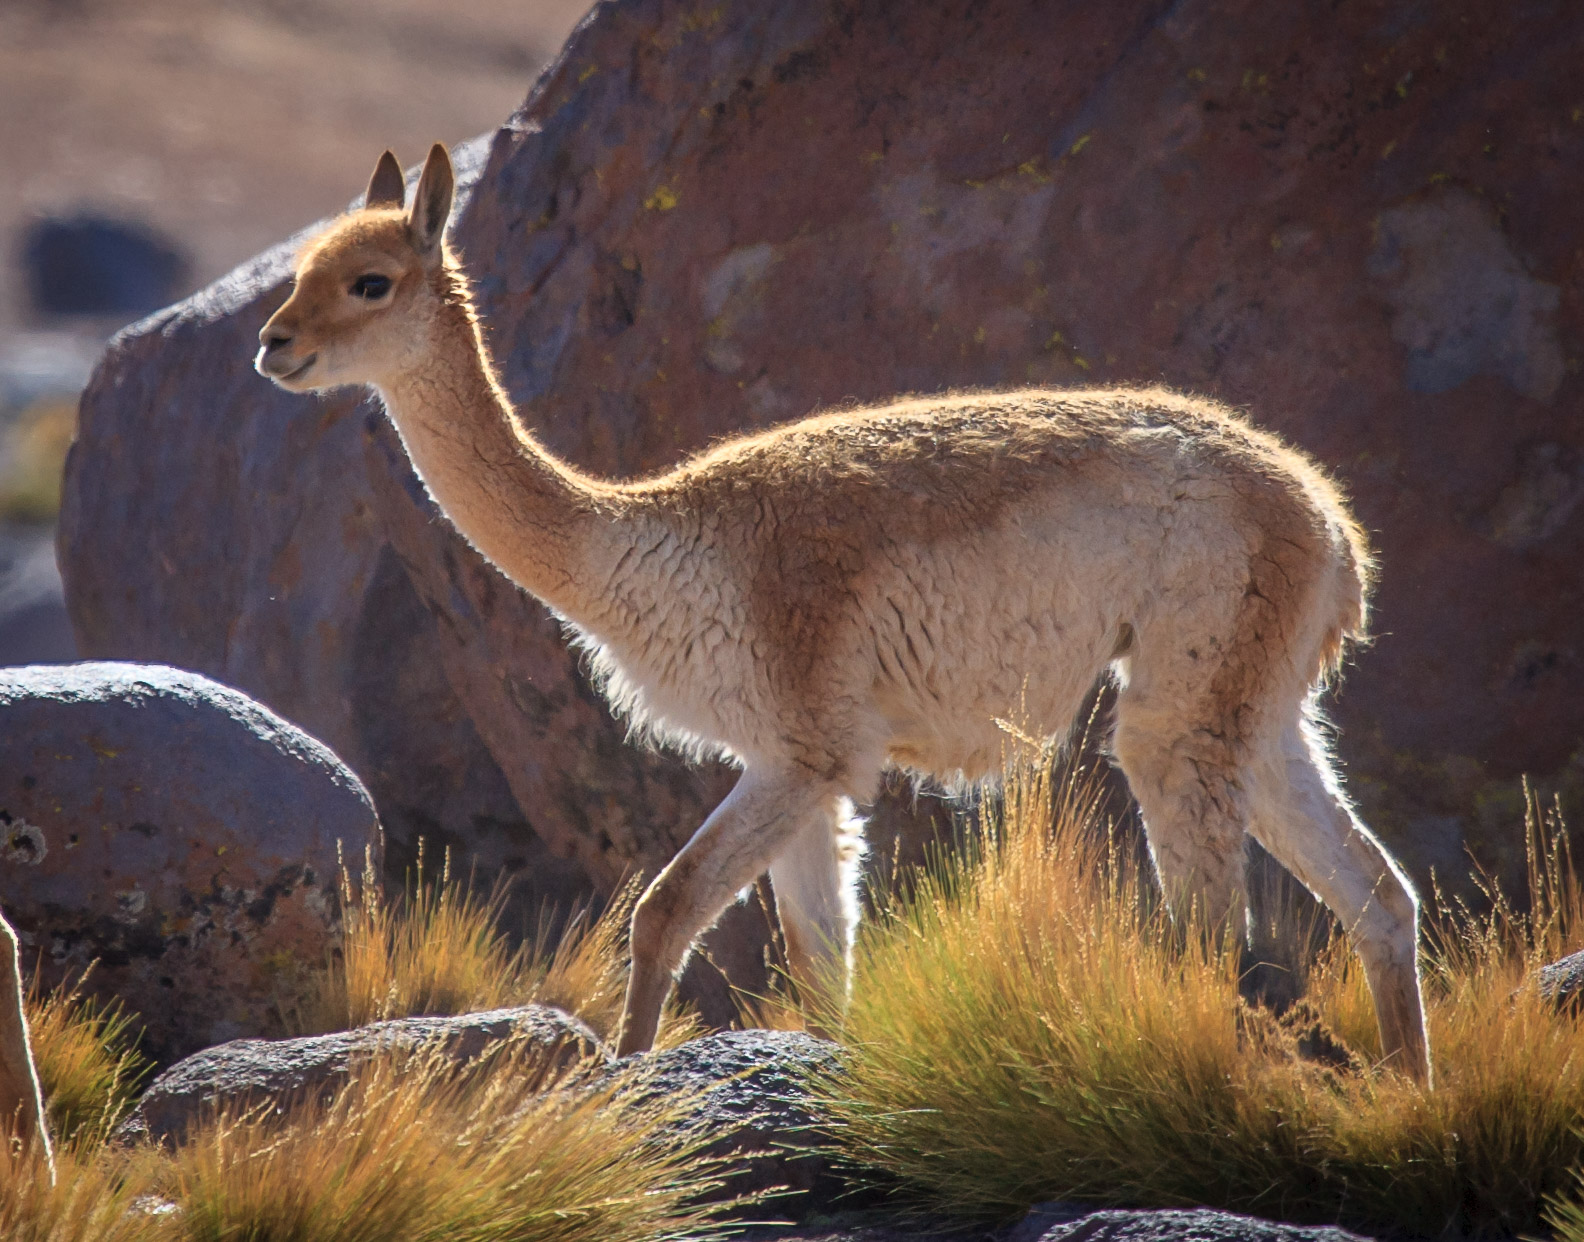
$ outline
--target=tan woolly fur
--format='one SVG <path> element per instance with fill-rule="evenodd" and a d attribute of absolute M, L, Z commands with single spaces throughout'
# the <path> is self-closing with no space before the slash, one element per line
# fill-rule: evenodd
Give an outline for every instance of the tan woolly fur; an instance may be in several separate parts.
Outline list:
<path fill-rule="evenodd" d="M 475 549 L 561 616 L 587 651 L 609 701 L 640 733 L 695 754 L 722 754 L 743 769 L 736 787 L 646 891 L 633 916 L 633 962 L 619 1051 L 649 1048 L 670 983 L 694 939 L 760 872 L 770 871 L 794 979 L 801 988 L 842 987 L 856 913 L 848 809 L 870 800 L 887 765 L 952 784 L 994 778 L 1004 749 L 998 719 L 1019 718 L 1057 736 L 1101 675 L 1119 681 L 1113 752 L 1140 804 L 1157 873 L 1174 911 L 1241 918 L 1245 832 L 1261 842 L 1342 919 L 1368 974 L 1389 1065 L 1428 1082 L 1429 1063 L 1416 961 L 1417 901 L 1407 881 L 1343 797 L 1317 721 L 1316 695 L 1365 625 L 1371 563 L 1366 540 L 1337 489 L 1309 459 L 1217 403 L 1156 388 L 956 393 L 826 414 L 724 442 L 660 475 L 625 484 L 595 479 L 552 457 L 526 428 L 496 378 L 464 276 L 442 238 L 452 199 L 452 166 L 436 145 L 407 208 L 399 165 L 385 153 L 363 207 L 331 226 L 302 253 L 293 294 L 262 330 L 258 370 L 292 392 L 356 383 L 375 387 L 432 497 Z"/>

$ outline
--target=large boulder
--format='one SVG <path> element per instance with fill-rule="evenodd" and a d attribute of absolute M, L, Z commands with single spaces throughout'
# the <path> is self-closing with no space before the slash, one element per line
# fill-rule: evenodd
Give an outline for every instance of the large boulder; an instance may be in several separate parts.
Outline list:
<path fill-rule="evenodd" d="M 1583 787 L 1584 700 L 1572 693 L 1584 641 L 1575 567 L 1584 553 L 1584 427 L 1575 344 L 1584 334 L 1584 302 L 1568 293 L 1584 211 L 1584 134 L 1570 93 L 1584 28 L 1558 5 L 1433 10 L 1404 0 L 1334 11 L 1219 0 L 853 6 L 831 3 L 702 7 L 679 0 L 600 3 L 514 118 L 469 154 L 470 191 L 453 233 L 470 266 L 507 386 L 551 448 L 592 471 L 627 477 L 665 466 L 723 433 L 793 418 L 820 405 L 960 386 L 1162 381 L 1222 396 L 1307 448 L 1344 478 L 1383 554 L 1376 645 L 1361 654 L 1336 709 L 1354 792 L 1417 876 L 1462 874 L 1466 845 L 1497 870 L 1519 865 L 1520 773 Z M 235 682 L 332 742 L 368 780 L 402 858 L 418 833 L 464 843 L 483 866 L 524 872 L 551 893 L 579 878 L 605 890 L 627 869 L 652 869 L 688 835 L 727 780 L 625 745 L 545 611 L 482 564 L 430 506 L 379 415 L 354 392 L 316 399 L 275 391 L 248 368 L 257 330 L 286 294 L 289 245 L 117 338 L 84 397 L 60 530 L 69 605 L 84 652 L 181 662 Z M 347 169 L 349 196 L 368 170 Z"/>
<path fill-rule="evenodd" d="M 27 965 L 36 962 L 49 984 L 77 975 L 96 962 L 89 984 L 98 995 L 119 997 L 144 1025 L 146 1051 L 162 1062 L 225 1039 L 278 1032 L 278 1006 L 290 1006 L 294 990 L 325 962 L 337 921 L 338 849 L 356 866 L 366 850 L 380 851 L 379 826 L 368 794 L 356 776 L 322 744 L 241 693 L 194 674 L 157 666 L 90 664 L 0 669 L 0 906 L 19 932 Z"/>
<path fill-rule="evenodd" d="M 532 1005 L 460 1015 L 411 1017 L 374 1023 L 353 1030 L 293 1039 L 232 1041 L 191 1055 L 158 1075 L 120 1126 L 117 1137 L 125 1141 L 179 1142 L 192 1123 L 223 1109 L 247 1107 L 272 1101 L 277 1111 L 311 1094 L 326 1098 L 350 1080 L 360 1065 L 375 1057 L 434 1051 L 464 1066 L 510 1038 L 522 1046 L 522 1058 L 514 1062 L 513 1073 L 531 1065 L 545 1075 L 580 1062 L 607 1057 L 594 1033 L 580 1020 L 549 1006 Z"/>

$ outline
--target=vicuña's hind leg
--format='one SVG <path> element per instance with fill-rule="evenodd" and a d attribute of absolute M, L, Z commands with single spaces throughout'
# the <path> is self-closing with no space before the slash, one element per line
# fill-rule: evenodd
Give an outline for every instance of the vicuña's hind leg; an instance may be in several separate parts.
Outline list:
<path fill-rule="evenodd" d="M 848 799 L 835 797 L 819 818 L 810 821 L 771 864 L 770 872 L 791 975 L 805 1005 L 844 1004 L 850 973 L 851 945 L 858 917 L 857 869 L 861 851 L 861 829 Z"/>
<path fill-rule="evenodd" d="M 695 937 L 713 923 L 735 894 L 761 874 L 812 822 L 825 818 L 839 791 L 822 783 L 811 782 L 806 772 L 749 770 L 679 853 L 648 887 L 634 911 L 631 937 L 632 965 L 618 1050 L 622 1056 L 651 1047 L 665 999 Z"/>
<path fill-rule="evenodd" d="M 1184 711 L 1182 698 L 1167 704 L 1152 685 L 1133 683 L 1119 695 L 1113 750 L 1141 811 L 1150 852 L 1170 911 L 1182 923 L 1192 909 L 1209 929 L 1232 919 L 1240 932 L 1245 915 L 1245 806 L 1223 726 L 1207 708 L 1198 712 Z"/>
<path fill-rule="evenodd" d="M 1428 1085 L 1431 1073 L 1417 965 L 1417 902 L 1409 883 L 1366 827 L 1358 820 L 1338 790 L 1322 742 L 1311 730 L 1295 722 L 1283 733 L 1278 754 L 1257 768 L 1251 829 L 1260 843 L 1339 917 L 1364 968 L 1375 1006 L 1387 1064 Z"/>

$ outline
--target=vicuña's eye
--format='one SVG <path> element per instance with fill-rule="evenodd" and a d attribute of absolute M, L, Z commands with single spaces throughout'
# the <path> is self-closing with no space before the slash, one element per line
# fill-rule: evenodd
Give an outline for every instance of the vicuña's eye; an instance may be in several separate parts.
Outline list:
<path fill-rule="evenodd" d="M 384 296 L 390 289 L 391 281 L 388 277 L 376 274 L 365 274 L 356 279 L 350 287 L 350 292 L 352 296 L 373 300 Z"/>

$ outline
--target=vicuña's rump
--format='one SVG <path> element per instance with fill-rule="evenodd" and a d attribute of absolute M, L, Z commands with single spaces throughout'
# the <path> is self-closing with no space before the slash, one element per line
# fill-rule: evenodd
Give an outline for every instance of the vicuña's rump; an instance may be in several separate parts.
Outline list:
<path fill-rule="evenodd" d="M 442 239 L 454 188 L 448 153 L 435 146 L 407 209 L 400 167 L 389 152 L 378 163 L 364 206 L 333 225 L 303 252 L 293 294 L 263 329 L 257 369 L 290 391 L 360 383 L 376 387 L 421 477 L 449 518 L 486 558 L 564 617 L 590 651 L 611 704 L 651 737 L 740 764 L 739 784 L 646 891 L 633 916 L 633 963 L 619 1050 L 648 1048 L 673 974 L 693 941 L 742 887 L 768 868 L 799 988 L 840 987 L 857 912 L 848 803 L 868 801 L 888 763 L 953 784 L 994 776 L 1003 750 L 998 717 L 1064 731 L 1095 679 L 1111 668 L 1120 682 L 1114 752 L 1141 806 L 1159 878 L 1174 909 L 1241 918 L 1245 831 L 1261 842 L 1341 918 L 1367 971 L 1389 1064 L 1428 1081 L 1429 1063 L 1416 964 L 1416 897 L 1341 793 L 1315 719 L 1315 697 L 1365 623 L 1370 553 L 1336 488 L 1309 459 L 1214 403 L 1152 388 L 942 395 L 820 416 L 722 444 L 656 477 L 622 484 L 591 478 L 550 456 L 525 427 L 500 386 L 481 336 L 466 279 Z"/>

